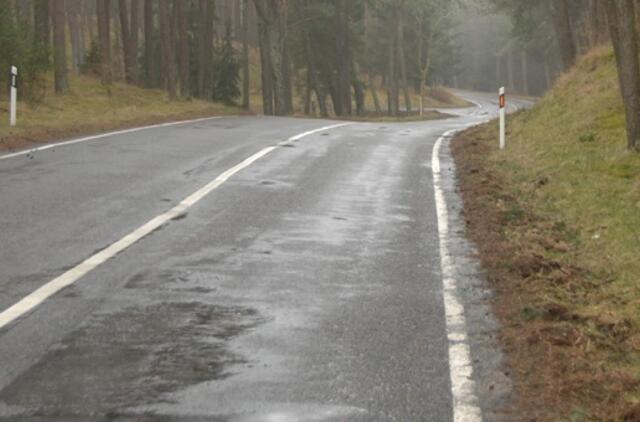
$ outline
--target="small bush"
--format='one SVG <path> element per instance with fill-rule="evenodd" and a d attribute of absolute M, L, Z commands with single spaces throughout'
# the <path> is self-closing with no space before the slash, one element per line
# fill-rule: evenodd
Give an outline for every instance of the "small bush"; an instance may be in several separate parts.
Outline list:
<path fill-rule="evenodd" d="M 584 143 L 595 143 L 597 140 L 597 134 L 592 131 L 587 133 L 580 136 L 579 138 L 579 142 Z"/>

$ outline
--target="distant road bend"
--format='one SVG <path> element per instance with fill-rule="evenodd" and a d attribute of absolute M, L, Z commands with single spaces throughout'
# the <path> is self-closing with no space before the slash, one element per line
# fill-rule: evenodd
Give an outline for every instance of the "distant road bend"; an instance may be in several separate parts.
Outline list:
<path fill-rule="evenodd" d="M 448 134 L 496 116 L 497 97 L 464 93 L 477 107 L 452 111 L 456 118 L 412 123 L 352 123 L 295 118 L 227 117 L 133 131 L 0 158 L 0 420 L 103 420 L 254 421 L 415 421 L 480 420 L 492 412 L 481 390 L 477 362 L 492 360 L 490 351 L 475 349 L 469 338 L 460 287 L 466 285 L 457 258 L 455 211 L 460 206 L 454 192 Z"/>

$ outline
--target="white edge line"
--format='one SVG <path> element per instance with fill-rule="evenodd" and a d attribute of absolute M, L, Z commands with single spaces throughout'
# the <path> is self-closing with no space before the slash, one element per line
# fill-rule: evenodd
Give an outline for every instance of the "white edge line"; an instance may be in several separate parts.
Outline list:
<path fill-rule="evenodd" d="M 473 370 L 463 305 L 458 298 L 457 283 L 448 244 L 449 240 L 448 214 L 446 202 L 441 182 L 440 149 L 444 139 L 454 134 L 458 130 L 452 130 L 443 134 L 435 143 L 432 154 L 432 167 L 438 227 L 443 288 L 443 296 L 445 311 L 449 361 L 450 377 L 453 401 L 453 422 L 471 422 L 482 421 L 482 414 L 475 391 L 475 383 L 472 377 Z"/>
<path fill-rule="evenodd" d="M 70 145 L 104 138 L 114 136 L 136 132 L 150 129 L 167 127 L 185 124 L 189 124 L 209 120 L 237 117 L 233 115 L 227 116 L 213 116 L 195 119 L 170 122 L 133 128 L 109 132 L 60 142 L 52 143 L 29 149 L 3 155 L 0 155 L 0 160 L 8 159 L 30 154 L 58 147 Z"/>
<path fill-rule="evenodd" d="M 275 145 L 264 148 L 235 166 L 227 170 L 206 185 L 184 199 L 179 204 L 162 214 L 157 216 L 101 251 L 88 258 L 84 261 L 56 278 L 48 282 L 7 309 L 0 313 L 0 329 L 27 313 L 64 288 L 71 285 L 90 272 L 105 262 L 186 211 L 224 183 L 231 177 L 281 146 L 288 144 L 315 133 L 349 125 L 354 123 L 342 123 L 312 130 L 299 134 Z"/>

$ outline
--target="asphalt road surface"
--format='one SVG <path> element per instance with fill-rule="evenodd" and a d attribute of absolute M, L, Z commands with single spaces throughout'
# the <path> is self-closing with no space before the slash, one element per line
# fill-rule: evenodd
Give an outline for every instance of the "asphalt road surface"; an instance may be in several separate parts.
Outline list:
<path fill-rule="evenodd" d="M 490 378 L 504 385 L 499 398 L 492 397 L 486 382 L 499 367 L 499 350 L 473 333 L 485 331 L 490 317 L 469 298 L 474 269 L 456 259 L 460 303 L 465 305 L 473 367 L 472 392 L 456 385 L 450 347 L 452 336 L 443 291 L 442 251 L 432 165 L 434 144 L 445 132 L 485 121 L 497 113 L 497 99 L 477 94 L 466 94 L 478 107 L 454 111 L 456 118 L 416 123 L 359 123 L 327 128 L 344 122 L 289 118 L 231 117 L 142 130 L 0 159 L 0 420 L 340 421 L 347 420 L 447 421 L 469 415 L 459 399 L 467 397 L 489 420 L 507 395 L 508 382 Z M 445 137 L 439 154 L 451 233 L 456 232 L 458 201 L 453 188 L 453 172 Z M 451 241 L 452 254 L 468 254 L 461 239 Z M 69 286 L 50 290 L 61 275 Z"/>

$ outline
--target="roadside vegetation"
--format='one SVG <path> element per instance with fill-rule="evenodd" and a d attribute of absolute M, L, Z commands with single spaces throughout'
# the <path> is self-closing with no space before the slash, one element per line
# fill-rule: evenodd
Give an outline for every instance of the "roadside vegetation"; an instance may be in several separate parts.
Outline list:
<path fill-rule="evenodd" d="M 466 131 L 453 142 L 469 233 L 475 240 L 495 293 L 494 304 L 503 324 L 501 335 L 519 392 L 518 413 L 536 420 L 640 420 L 640 259 L 640 156 L 627 148 L 624 105 L 620 95 L 614 55 L 610 47 L 600 47 L 582 58 L 533 109 L 509 118 L 506 151 L 498 150 L 496 122 Z"/>
<path fill-rule="evenodd" d="M 8 92 L 6 83 L 0 84 L 0 149 L 20 148 L 38 142 L 109 129 L 163 121 L 221 114 L 251 112 L 280 115 L 298 115 L 361 120 L 413 120 L 445 117 L 431 108 L 462 107 L 470 105 L 438 85 L 450 80 L 450 67 L 457 59 L 451 27 L 453 6 L 435 0 L 402 2 L 334 1 L 267 2 L 262 0 L 192 1 L 158 0 L 137 1 L 125 0 L 27 0 L 19 2 L 0 0 L 0 61 L 1 75 L 13 65 L 18 66 L 18 126 L 8 128 Z M 416 111 L 422 102 L 424 113 Z"/>
<path fill-rule="evenodd" d="M 11 128 L 5 118 L 0 124 L 0 150 L 9 150 L 25 148 L 38 143 L 79 135 L 103 132 L 109 130 L 179 120 L 183 120 L 216 115 L 245 113 L 242 109 L 222 103 L 194 99 L 169 102 L 163 90 L 141 88 L 118 82 L 113 83 L 109 88 L 102 85 L 98 79 L 88 76 L 70 76 L 70 91 L 66 96 L 47 95 L 35 103 L 19 101 L 19 125 Z M 8 115 L 7 104 L 3 101 L 0 105 L 0 114 Z M 51 86 L 51 81 L 45 78 L 44 83 Z"/>

